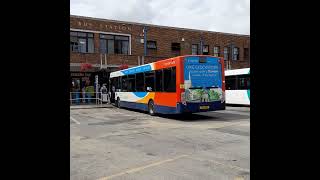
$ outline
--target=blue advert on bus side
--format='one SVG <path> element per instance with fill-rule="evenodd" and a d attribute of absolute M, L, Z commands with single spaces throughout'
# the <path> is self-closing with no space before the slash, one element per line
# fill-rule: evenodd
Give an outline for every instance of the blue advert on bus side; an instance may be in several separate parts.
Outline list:
<path fill-rule="evenodd" d="M 221 64 L 219 62 L 219 58 L 211 57 L 206 57 L 206 62 L 202 63 L 199 62 L 199 57 L 186 57 L 184 63 L 184 79 L 192 82 L 190 82 L 192 87 L 213 87 L 213 86 L 222 88 L 221 68 Z"/>
<path fill-rule="evenodd" d="M 184 74 L 185 84 L 186 100 L 190 102 L 205 102 L 220 101 L 222 97 L 222 78 L 221 65 L 219 62 L 219 58 L 211 57 L 205 57 L 205 59 L 201 59 L 202 62 L 199 62 L 200 58 L 198 57 L 186 57 L 184 61 Z"/>

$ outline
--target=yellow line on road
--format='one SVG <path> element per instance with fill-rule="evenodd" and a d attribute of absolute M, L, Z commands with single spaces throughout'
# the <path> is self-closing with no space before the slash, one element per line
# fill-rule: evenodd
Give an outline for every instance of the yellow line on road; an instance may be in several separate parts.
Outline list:
<path fill-rule="evenodd" d="M 130 169 L 123 172 L 122 172 L 112 175 L 100 178 L 97 180 L 107 180 L 124 175 L 137 172 L 152 167 L 162 165 L 162 164 L 174 161 L 184 157 L 186 157 L 189 155 L 179 155 L 181 156 L 176 156 L 178 157 L 168 159 L 161 161 L 149 164 L 150 165 L 147 165 L 135 168 Z"/>
<path fill-rule="evenodd" d="M 235 169 L 241 171 L 248 172 L 249 174 L 250 170 L 248 169 L 247 169 L 236 166 L 228 164 L 224 164 L 213 160 L 205 159 L 201 159 L 193 157 L 190 157 L 191 159 L 201 161 L 206 161 L 219 165 L 227 167 L 231 169 Z"/>

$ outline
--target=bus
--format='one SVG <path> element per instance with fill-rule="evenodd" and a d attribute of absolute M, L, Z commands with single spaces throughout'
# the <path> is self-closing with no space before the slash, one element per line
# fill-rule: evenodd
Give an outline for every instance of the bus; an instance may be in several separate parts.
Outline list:
<path fill-rule="evenodd" d="M 241 69 L 229 70 L 225 71 L 226 87 L 226 104 L 235 105 L 243 105 L 250 106 L 250 68 L 245 68 Z"/>
<path fill-rule="evenodd" d="M 167 59 L 110 73 L 111 99 L 118 108 L 124 107 L 146 111 L 151 115 L 158 114 L 176 114 L 202 112 L 208 111 L 225 110 L 225 92 L 224 69 L 224 63 L 223 58 L 205 55 L 187 55 Z"/>

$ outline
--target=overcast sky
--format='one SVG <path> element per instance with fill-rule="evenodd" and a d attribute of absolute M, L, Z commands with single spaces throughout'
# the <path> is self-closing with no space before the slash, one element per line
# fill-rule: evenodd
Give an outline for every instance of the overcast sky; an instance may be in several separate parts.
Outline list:
<path fill-rule="evenodd" d="M 168 26 L 214 31 L 250 35 L 250 0 L 70 0 L 70 11 L 71 15 L 76 15 L 117 20 L 136 22 Z"/>

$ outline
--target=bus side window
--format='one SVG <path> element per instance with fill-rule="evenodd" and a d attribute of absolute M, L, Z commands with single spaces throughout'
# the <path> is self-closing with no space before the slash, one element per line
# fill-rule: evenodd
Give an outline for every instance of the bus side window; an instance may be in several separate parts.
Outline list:
<path fill-rule="evenodd" d="M 127 76 L 122 76 L 122 84 L 121 82 L 122 85 L 121 92 L 127 92 L 128 88 L 126 87 L 128 87 L 128 83 Z"/>
<path fill-rule="evenodd" d="M 128 92 L 135 92 L 136 90 L 135 79 L 135 75 L 128 75 L 127 84 L 127 88 Z"/>
<path fill-rule="evenodd" d="M 115 84 L 116 77 L 114 78 L 110 78 L 110 85 L 109 86 L 111 91 L 112 87 L 116 87 Z"/>
<path fill-rule="evenodd" d="M 122 77 L 119 77 L 118 80 L 118 89 L 120 90 L 117 90 L 121 92 L 122 86 Z"/>
<path fill-rule="evenodd" d="M 226 90 L 236 90 L 236 76 L 226 76 Z"/>
<path fill-rule="evenodd" d="M 163 73 L 162 69 L 154 71 L 156 72 L 156 76 L 155 91 L 158 92 L 162 92 L 163 90 Z"/>
<path fill-rule="evenodd" d="M 144 89 L 144 73 L 137 73 L 136 76 L 136 91 L 138 92 L 142 92 L 146 91 Z"/>
<path fill-rule="evenodd" d="M 145 72 L 145 87 L 146 91 L 150 92 L 154 92 L 155 90 L 154 83 L 155 85 L 155 71 L 151 71 L 149 72 Z"/>
<path fill-rule="evenodd" d="M 115 77 L 111 79 L 111 85 L 110 89 L 112 92 L 112 88 L 113 86 L 116 92 L 119 88 L 120 90 L 119 81 L 120 78 L 119 77 Z"/>
<path fill-rule="evenodd" d="M 164 83 L 163 82 L 164 87 L 164 91 L 167 92 L 176 92 L 176 67 L 171 68 L 163 69 Z"/>
<path fill-rule="evenodd" d="M 249 87 L 248 81 L 250 83 L 248 80 L 249 80 L 249 75 L 239 75 L 238 78 L 238 89 L 241 90 L 247 90 Z"/>

